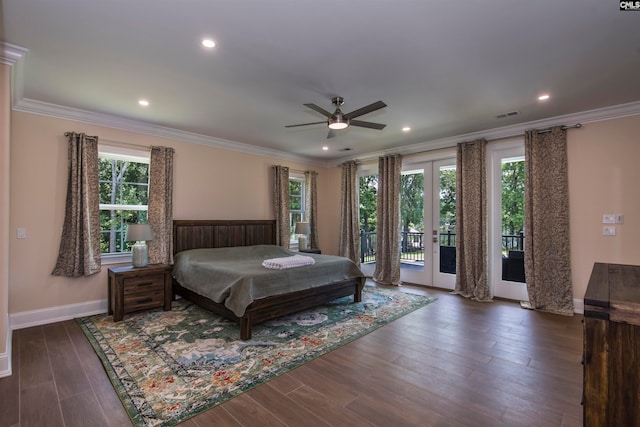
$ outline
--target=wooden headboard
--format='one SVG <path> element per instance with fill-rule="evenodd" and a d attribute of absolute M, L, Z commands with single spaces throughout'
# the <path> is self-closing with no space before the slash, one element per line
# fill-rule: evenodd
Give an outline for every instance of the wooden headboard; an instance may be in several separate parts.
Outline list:
<path fill-rule="evenodd" d="M 173 254 L 190 249 L 256 245 L 261 244 L 275 244 L 276 238 L 276 220 L 173 220 Z"/>

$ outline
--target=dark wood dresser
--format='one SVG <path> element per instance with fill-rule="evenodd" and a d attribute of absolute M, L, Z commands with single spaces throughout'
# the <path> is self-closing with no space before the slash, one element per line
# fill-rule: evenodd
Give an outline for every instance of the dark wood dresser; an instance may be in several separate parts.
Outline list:
<path fill-rule="evenodd" d="M 583 355 L 584 373 L 583 421 L 584 426 L 640 426 L 640 266 L 595 263 L 584 299 L 584 351 Z"/>

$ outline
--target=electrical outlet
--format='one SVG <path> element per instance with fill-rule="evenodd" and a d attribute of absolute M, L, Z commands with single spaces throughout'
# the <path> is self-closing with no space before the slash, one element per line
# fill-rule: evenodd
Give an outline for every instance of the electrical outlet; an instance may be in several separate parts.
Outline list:
<path fill-rule="evenodd" d="M 613 224 L 616 222 L 616 218 L 615 214 L 603 214 L 602 221 L 603 224 Z"/>
<path fill-rule="evenodd" d="M 20 239 L 26 239 L 27 235 L 26 234 L 26 229 L 24 228 L 18 228 L 17 231 L 17 238 Z"/>
<path fill-rule="evenodd" d="M 616 228 L 613 226 L 605 226 L 604 228 L 603 226 L 602 234 L 605 236 L 615 236 L 616 234 Z"/>

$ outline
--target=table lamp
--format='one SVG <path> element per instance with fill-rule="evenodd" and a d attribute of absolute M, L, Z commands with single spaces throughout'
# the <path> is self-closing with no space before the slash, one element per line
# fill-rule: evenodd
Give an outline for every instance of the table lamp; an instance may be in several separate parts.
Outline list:
<path fill-rule="evenodd" d="M 310 234 L 310 224 L 307 222 L 298 222 L 295 229 L 295 233 L 299 235 L 298 240 L 298 250 L 303 251 L 308 249 L 307 244 L 307 235 Z"/>
<path fill-rule="evenodd" d="M 127 241 L 133 241 L 137 242 L 132 247 L 132 263 L 134 267 L 144 267 L 148 265 L 148 250 L 146 242 L 147 241 L 153 240 L 154 236 L 150 224 L 130 224 L 127 229 L 126 238 Z"/>

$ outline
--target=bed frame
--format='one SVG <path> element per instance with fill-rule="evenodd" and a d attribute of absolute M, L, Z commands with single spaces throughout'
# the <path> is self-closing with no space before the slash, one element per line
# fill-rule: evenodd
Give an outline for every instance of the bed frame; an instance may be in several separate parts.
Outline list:
<path fill-rule="evenodd" d="M 342 281 L 306 290 L 258 299 L 248 306 L 243 316 L 239 317 L 226 307 L 183 287 L 173 278 L 173 292 L 212 312 L 237 322 L 240 326 L 240 339 L 246 340 L 251 338 L 251 329 L 254 324 L 314 307 L 345 296 L 354 295 L 354 302 L 361 302 L 364 281 L 357 278 Z M 190 249 L 256 245 L 261 244 L 275 244 L 276 229 L 275 220 L 173 220 L 173 254 Z"/>

